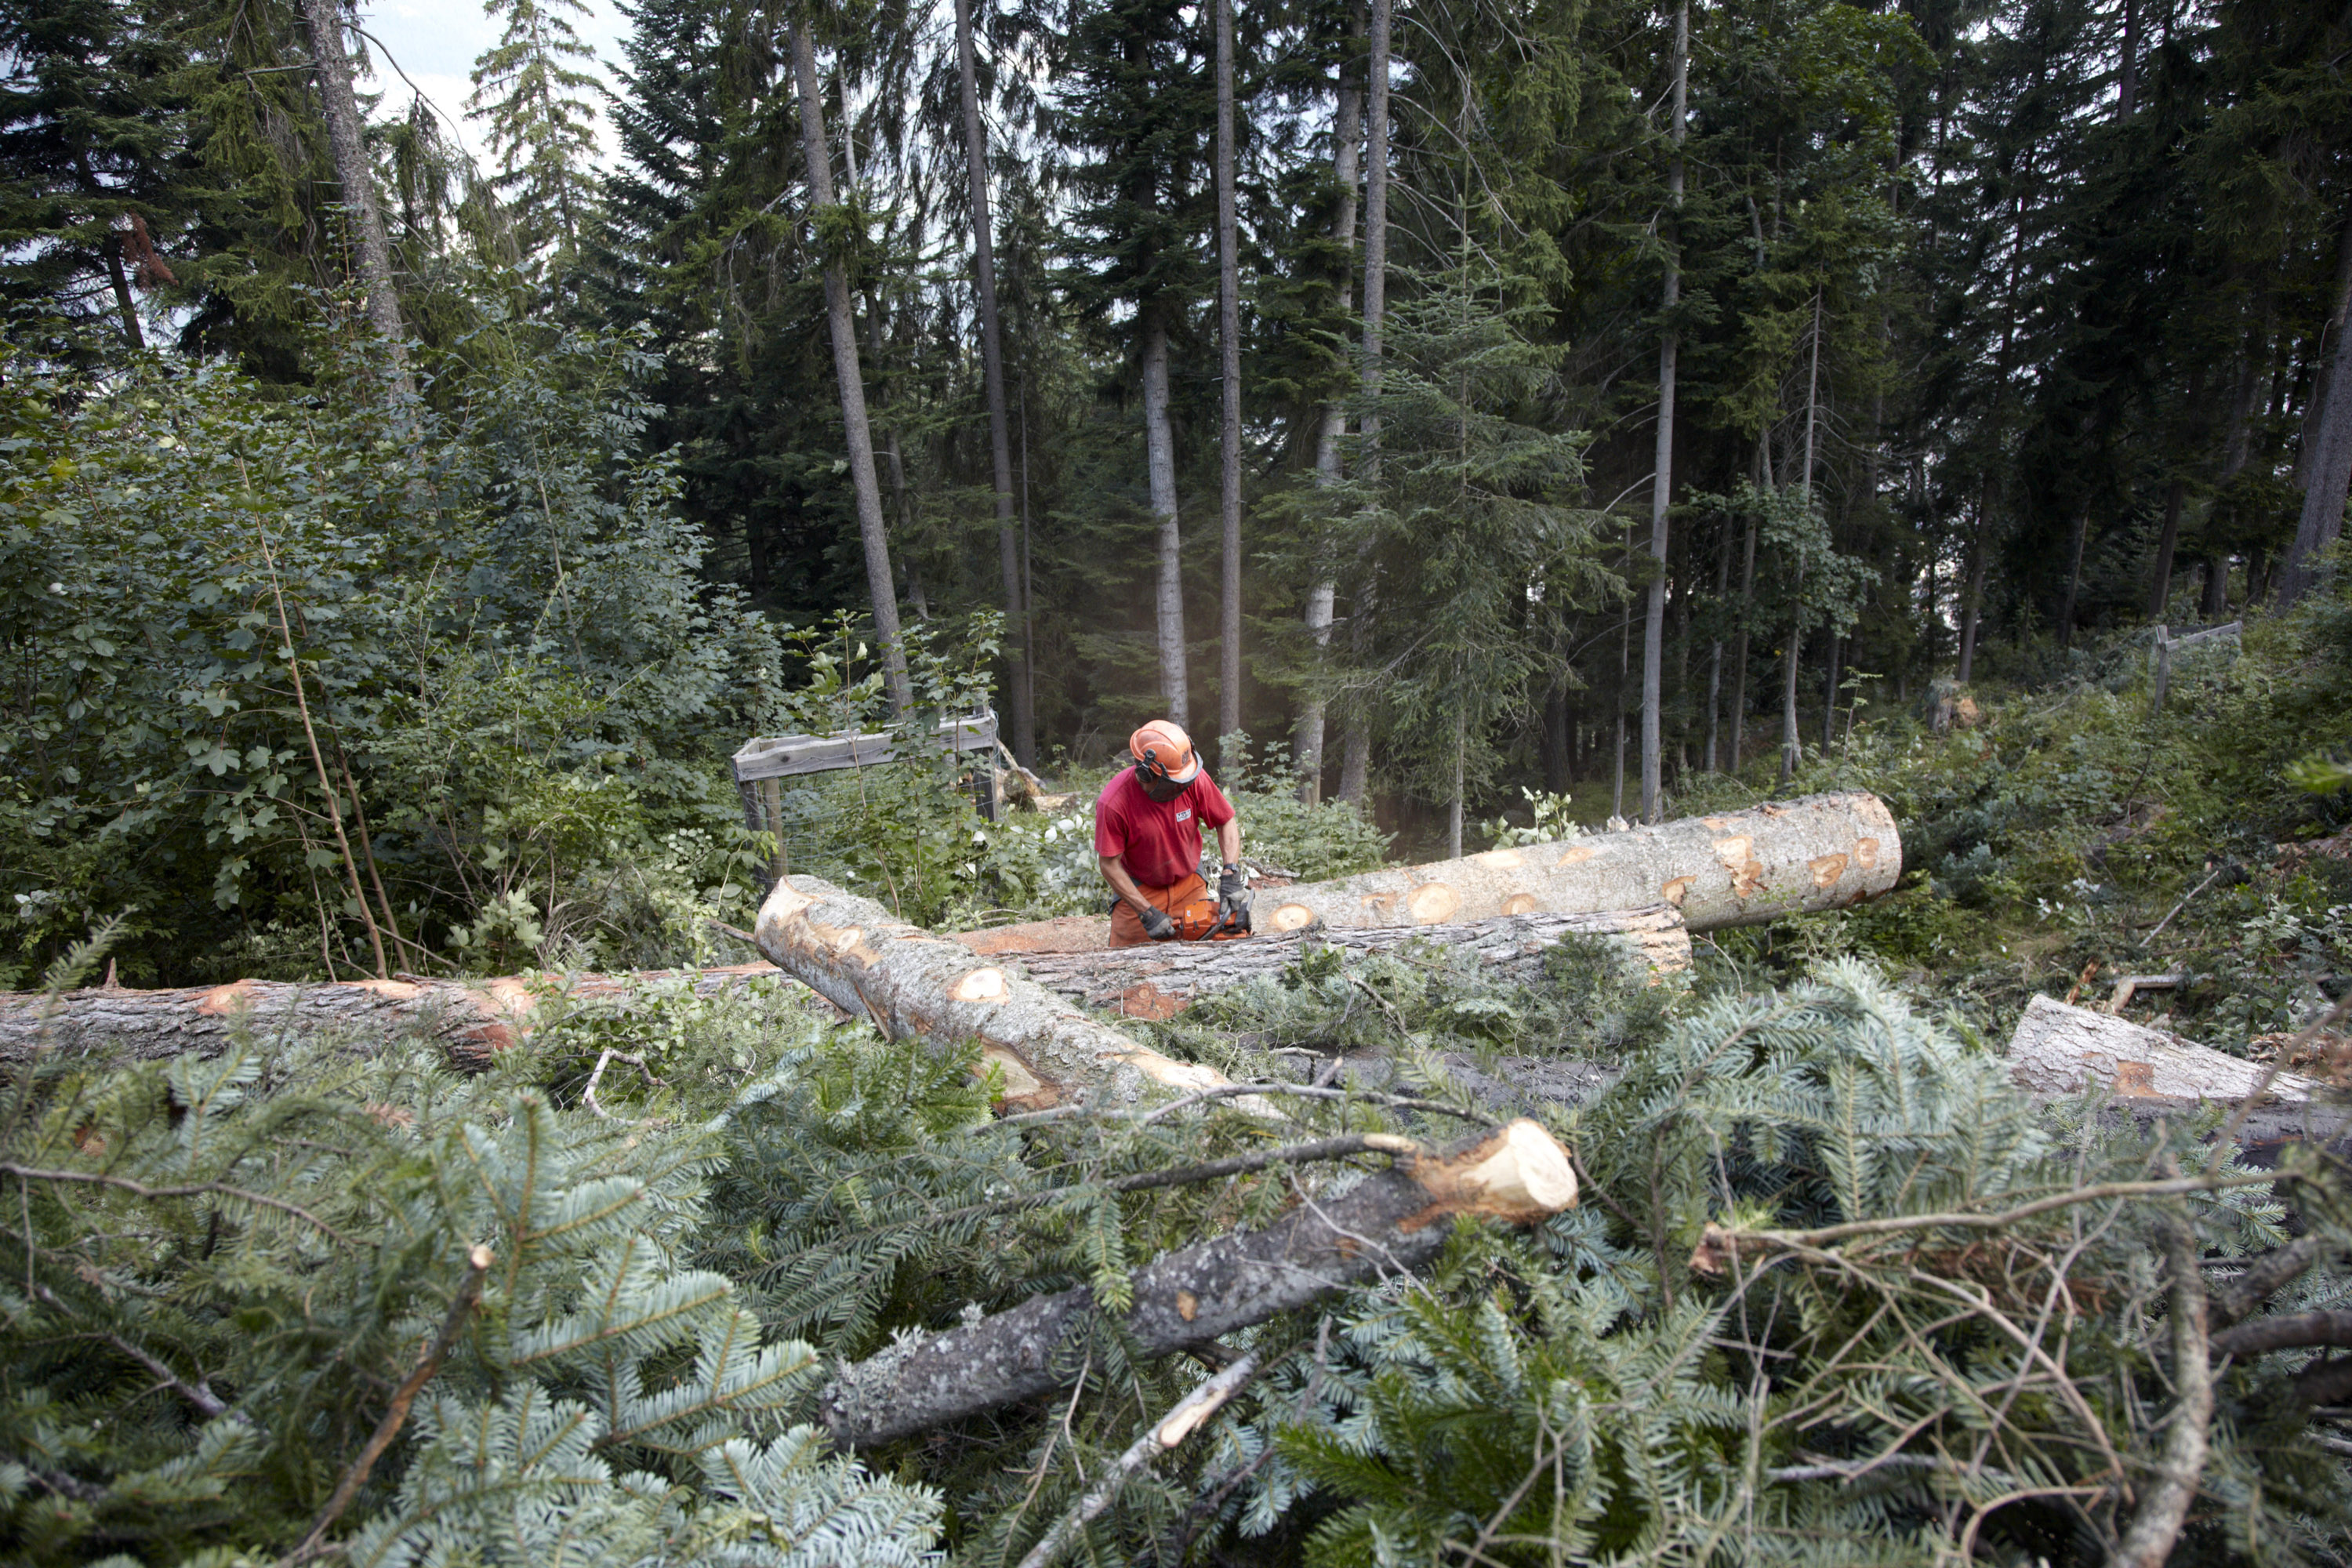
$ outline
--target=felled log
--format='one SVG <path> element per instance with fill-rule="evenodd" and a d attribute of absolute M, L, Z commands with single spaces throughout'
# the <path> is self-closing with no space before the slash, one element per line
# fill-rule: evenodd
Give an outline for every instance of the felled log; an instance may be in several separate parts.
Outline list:
<path fill-rule="evenodd" d="M 2163 1116 L 2179 1121 L 2214 1102 L 2231 1106 L 2261 1086 L 2265 1067 L 2119 1018 L 2038 995 L 2030 1001 L 2007 1047 L 2011 1078 L 2019 1087 L 2042 1098 L 2071 1095 L 2095 1084 L 2112 1091 L 2115 1110 L 2144 1124 Z M 2239 1139 L 2251 1146 L 2305 1141 L 2336 1143 L 2352 1129 L 2352 1110 L 2323 1103 L 2316 1098 L 2325 1086 L 2305 1076 L 2282 1071 L 2270 1078 L 2263 1102 L 2248 1112 Z"/>
<path fill-rule="evenodd" d="M 964 946 L 896 919 L 879 905 L 814 878 L 794 875 L 779 879 L 761 908 L 753 934 L 769 960 L 852 1015 L 866 1017 L 892 1037 L 918 1037 L 941 1045 L 977 1037 L 985 1058 L 1003 1072 L 1007 1110 L 1032 1110 L 1076 1100 L 1134 1100 L 1154 1089 L 1194 1091 L 1230 1081 L 1213 1068 L 1176 1061 L 1107 1026 L 1004 963 L 984 960 Z"/>
<path fill-rule="evenodd" d="M 146 990 L 110 985 L 63 993 L 53 1000 L 41 993 L 0 994 L 0 1062 L 21 1062 L 39 1054 L 61 1052 L 125 1062 L 218 1051 L 240 1025 L 260 1034 L 341 1032 L 359 1039 L 414 1033 L 437 1042 L 454 1068 L 477 1071 L 531 1027 L 536 1012 L 554 995 L 581 998 L 625 995 L 633 986 L 690 973 L 699 994 L 709 994 L 780 973 L 765 963 L 724 968 L 526 981 L 517 977 L 462 982 L 417 978 L 313 984 L 243 980 L 216 986 Z"/>
<path fill-rule="evenodd" d="M 1435 1258 L 1457 1217 L 1477 1215 L 1512 1223 L 1534 1223 L 1573 1205 L 1577 1188 L 1567 1152 L 1536 1122 L 1520 1120 L 1441 1153 L 1405 1159 L 1334 1197 L 1307 1200 L 1262 1232 L 1227 1235 L 1164 1256 L 1132 1275 L 1132 1307 L 1118 1323 L 1129 1354 L 1156 1358 L 1206 1342 L 1368 1279 L 1411 1271 Z M 1097 1311 L 1090 1289 L 1079 1288 L 1045 1296 L 948 1331 L 913 1337 L 841 1371 L 819 1394 L 819 1415 L 838 1445 L 866 1448 L 1065 1387 L 1076 1369 L 1066 1350 L 1094 1326 Z"/>
<path fill-rule="evenodd" d="M 1450 950 L 1471 954 L 1499 978 L 1529 982 L 1541 974 L 1545 953 L 1569 935 L 1602 937 L 1619 942 L 1629 955 L 1659 973 L 1679 972 L 1690 964 L 1690 942 L 1679 912 L 1665 904 L 1644 909 L 1565 914 L 1545 912 L 1467 922 L 1432 931 L 1410 925 L 1293 932 L 1218 942 L 1161 942 L 1117 950 L 1003 954 L 1025 974 L 1048 989 L 1089 1007 L 1107 1008 L 1131 1017 L 1158 1020 L 1171 1016 L 1201 996 L 1279 972 L 1313 946 L 1338 948 L 1351 955 L 1392 950 L 1412 942 L 1440 937 Z"/>
<path fill-rule="evenodd" d="M 1724 814 L 1572 839 L 1492 850 L 1456 860 L 1379 870 L 1347 879 L 1286 889 L 1260 916 L 1260 928 L 1278 934 L 1320 923 L 1331 931 L 1475 921 L 1541 911 L 1564 914 L 1637 910 L 1663 902 L 1678 909 L 1692 933 L 1851 905 L 1893 889 L 1901 872 L 1901 846 L 1895 822 L 1875 795 L 1858 792 L 1811 796 Z"/>

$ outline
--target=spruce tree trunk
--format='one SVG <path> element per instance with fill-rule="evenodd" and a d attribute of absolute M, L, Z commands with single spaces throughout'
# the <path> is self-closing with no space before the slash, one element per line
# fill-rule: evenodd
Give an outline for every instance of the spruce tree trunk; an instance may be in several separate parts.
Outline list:
<path fill-rule="evenodd" d="M 1146 306 L 1142 344 L 1142 389 L 1150 507 L 1159 521 L 1155 604 L 1157 645 L 1163 697 L 1170 719 L 1189 729 L 1189 696 L 1182 596 L 1181 542 L 1171 410 L 1168 332 L 1163 309 L 1156 303 Z"/>
<path fill-rule="evenodd" d="M 1797 570 L 1797 605 L 1791 616 L 1783 692 L 1781 781 L 1791 780 L 1802 760 L 1797 710 L 1799 670 L 1805 627 L 1802 594 L 1807 564 L 1801 551 Z M 1820 352 L 1822 322 L 1822 295 L 1817 289 L 1811 350 L 1801 495 L 1810 515 L 1817 435 Z"/>
<path fill-rule="evenodd" d="M 1013 752 L 1023 767 L 1035 765 L 1035 729 L 1030 668 L 1034 658 L 1016 523 L 1000 317 L 992 251 L 992 221 L 986 167 L 987 145 L 978 100 L 976 57 L 970 0 L 956 0 L 955 17 L 961 104 L 972 232 L 977 302 L 981 326 L 983 391 L 989 422 L 1003 598 L 1005 608 Z"/>
<path fill-rule="evenodd" d="M 2151 592 L 2147 613 L 2151 619 L 2163 616 L 2168 603 L 2173 568 L 2185 497 L 2185 484 L 2176 476 L 2168 486 L 2164 516 L 2157 546 Z"/>
<path fill-rule="evenodd" d="M 1380 476 L 1381 391 L 1388 225 L 1391 0 L 1370 0 L 1365 172 L 1365 220 L 1361 388 L 1364 409 L 1360 425 L 1359 479 L 1376 486 Z M 1371 740 L 1369 717 L 1358 713 L 1351 720 L 1345 736 L 1339 796 L 1351 802 L 1362 802 L 1368 782 Z M 1350 612 L 1359 641 L 1368 635 L 1373 602 L 1371 583 L 1368 580 Z"/>
<path fill-rule="evenodd" d="M 1234 24 L 1232 0 L 1214 0 L 1217 125 L 1215 194 L 1220 285 L 1221 420 L 1221 544 L 1219 704 L 1219 740 L 1241 731 L 1241 410 L 1234 100 Z M 1220 751 L 1220 765 L 1229 765 Z"/>
<path fill-rule="evenodd" d="M 1354 252 L 1362 111 L 1361 93 L 1343 63 L 1335 96 L 1333 174 L 1340 194 L 1333 225 L 1333 237 L 1346 254 Z M 1303 701 L 1296 731 L 1294 760 L 1299 777 L 1299 799 L 1311 805 L 1320 800 L 1326 736 L 1328 703 L 1322 689 L 1310 689 Z M 1321 564 L 1322 575 L 1309 588 L 1304 623 L 1318 651 L 1318 666 L 1328 646 L 1336 603 L 1335 561 L 1328 557 Z M 1340 447 L 1346 432 L 1346 405 L 1335 401 L 1323 408 L 1317 454 L 1317 483 L 1328 489 L 1342 479 Z M 1339 309 L 1344 313 L 1352 304 L 1352 268 L 1342 271 L 1337 290 Z M 1350 36 L 1360 32 L 1360 16 L 1350 14 Z"/>
<path fill-rule="evenodd" d="M 405 358 L 405 342 L 387 234 L 381 216 L 362 121 L 353 92 L 350 58 L 343 40 L 343 19 L 339 0 L 302 0 L 302 13 L 322 105 L 338 184 L 353 229 L 354 253 L 369 320 L 384 346 L 394 390 L 404 400 L 415 395 Z"/>
<path fill-rule="evenodd" d="M 1660 819 L 1662 789 L 1662 683 L 1678 344 L 1678 335 L 1669 321 L 1660 341 L 1658 404 L 1654 459 L 1649 551 L 1655 574 L 1648 588 L 1643 627 L 1643 658 L 1641 705 L 1641 820 L 1653 823 Z M 1684 178 L 1682 150 L 1686 126 L 1688 5 L 1685 0 L 1675 12 L 1670 136 L 1674 150 L 1668 174 L 1669 205 L 1678 214 L 1682 203 Z M 1661 309 L 1669 320 L 1679 300 L 1678 232 L 1666 247 Z"/>
<path fill-rule="evenodd" d="M 2319 556 L 2337 539 L 2343 525 L 2347 491 L 2352 489 L 2352 329 L 2339 323 L 2334 358 L 2327 375 L 2326 390 L 2296 535 L 2278 574 L 2277 600 L 2283 608 L 2296 602 L 2317 583 Z"/>
<path fill-rule="evenodd" d="M 1744 761 L 1744 729 L 1748 708 L 1747 694 L 1749 663 L 1749 627 L 1754 607 L 1754 585 L 1759 531 L 1755 518 L 1744 519 L 1743 561 L 1739 601 L 1740 618 L 1735 641 L 1734 664 L 1734 689 L 1730 707 L 1731 727 L 1728 771 L 1736 773 Z"/>
<path fill-rule="evenodd" d="M 1903 847 L 1888 807 L 1874 795 L 1855 792 L 1814 795 L 1751 808 L 1552 842 L 1495 849 L 1449 861 L 1376 870 L 1348 878 L 1270 891 L 1258 899 L 1258 921 L 1270 935 L 1306 930 L 1318 921 L 1328 930 L 1444 926 L 1542 912 L 1567 914 L 1637 910 L 1661 903 L 1678 909 L 1693 934 L 1846 906 L 1890 890 L 1900 878 Z"/>
<path fill-rule="evenodd" d="M 1982 535 L 1983 523 L 1980 497 L 1977 531 L 1970 541 L 1970 563 L 1956 673 L 1957 682 L 1965 687 L 1971 679 L 1989 556 L 1989 552 Z"/>
<path fill-rule="evenodd" d="M 2088 524 L 2087 512 L 2078 510 L 2072 532 L 2069 571 L 2059 617 L 2058 633 L 2061 647 L 2071 647 Z"/>
<path fill-rule="evenodd" d="M 854 310 L 845 264 L 837 254 L 826 257 L 824 274 L 829 328 L 876 634 L 882 648 L 894 715 L 905 719 L 912 703 L 862 374 Z M 812 37 L 804 10 L 795 14 L 789 27 L 814 232 L 819 229 L 821 215 L 836 205 Z"/>
<path fill-rule="evenodd" d="M 1708 678 L 1705 771 L 1712 774 L 1718 771 L 1718 742 L 1722 668 L 1724 653 L 1724 641 L 1719 634 L 1711 640 Z M 1727 596 L 1731 545 L 1728 521 L 1724 524 L 1719 543 L 1715 594 L 1718 610 Z"/>

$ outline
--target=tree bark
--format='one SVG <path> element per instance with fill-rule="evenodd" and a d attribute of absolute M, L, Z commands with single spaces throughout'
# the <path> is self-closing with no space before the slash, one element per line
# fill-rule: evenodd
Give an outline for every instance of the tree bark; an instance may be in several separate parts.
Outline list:
<path fill-rule="evenodd" d="M 987 144 L 978 100 L 976 55 L 970 0 L 956 0 L 955 19 L 961 116 L 965 147 L 977 300 L 981 329 L 984 398 L 988 414 L 1003 603 L 1005 606 L 1013 752 L 1024 767 L 1035 766 L 1035 731 L 1029 671 L 1034 650 L 1031 648 L 1015 518 L 1008 415 L 992 246 L 992 222 L 986 168 Z"/>
<path fill-rule="evenodd" d="M 435 1042 L 457 1069 L 478 1071 L 529 1031 L 540 1004 L 556 994 L 575 1000 L 624 996 L 634 984 L 692 974 L 698 994 L 708 995 L 780 975 L 765 963 L 710 970 L 578 976 L 559 992 L 513 977 L 462 982 L 410 978 L 314 984 L 244 979 L 217 986 L 147 990 L 109 986 L 63 993 L 54 1002 L 40 993 L 0 994 L 0 1064 L 71 1055 L 110 1064 L 161 1059 L 185 1053 L 215 1055 L 246 1028 L 257 1035 L 350 1035 L 356 1048 L 379 1048 L 394 1037 L 411 1033 Z"/>
<path fill-rule="evenodd" d="M 1562 914 L 1638 910 L 1662 901 L 1676 907 L 1693 933 L 1848 905 L 1893 889 L 1901 871 L 1899 830 L 1885 805 L 1871 794 L 1820 795 L 1725 814 L 1556 842 L 1491 850 L 1459 860 L 1384 869 L 1328 882 L 1287 888 L 1260 919 L 1269 932 L 1297 931 L 1320 921 L 1327 930 L 1422 926 L 1547 911 Z"/>
<path fill-rule="evenodd" d="M 340 189 L 352 225 L 355 258 L 369 321 L 384 345 L 394 390 L 404 400 L 415 396 L 405 357 L 405 342 L 388 240 L 377 199 L 362 121 L 353 94 L 351 62 L 343 39 L 343 19 L 338 0 L 302 0 L 302 12 Z"/>
<path fill-rule="evenodd" d="M 1219 703 L 1218 739 L 1241 732 L 1241 374 L 1235 170 L 1236 166 L 1233 0 L 1214 0 L 1217 133 L 1215 194 L 1220 286 L 1221 421 L 1221 544 Z"/>
<path fill-rule="evenodd" d="M 1159 522 L 1155 608 L 1158 654 L 1163 697 L 1170 719 L 1189 728 L 1189 697 L 1182 596 L 1181 538 L 1171 412 L 1168 329 L 1160 305 L 1146 306 L 1142 344 L 1142 386 L 1150 500 Z"/>
<path fill-rule="evenodd" d="M 2352 331 L 2339 325 L 2333 363 L 2327 374 L 2324 410 L 2318 422 L 2316 451 L 2310 468 L 2296 535 L 2278 574 L 2278 601 L 2283 607 L 2298 602 L 2318 581 L 2319 558 L 2341 532 L 2348 490 L 2352 490 Z"/>
<path fill-rule="evenodd" d="M 845 262 L 837 253 L 827 254 L 824 275 L 831 339 L 877 640 L 881 644 L 894 714 L 903 720 L 913 708 L 865 392 L 854 312 Z M 807 178 L 812 231 L 823 245 L 823 218 L 836 204 L 812 37 L 804 9 L 795 14 L 789 27 Z"/>
<path fill-rule="evenodd" d="M 760 910 L 754 931 L 761 951 L 776 965 L 854 1016 L 865 1016 L 893 1037 L 917 1037 L 940 1045 L 978 1038 L 986 1062 L 1002 1069 L 1008 1109 L 1033 1110 L 1080 1100 L 1132 1100 L 1157 1088 L 1188 1091 L 1228 1082 L 1214 1069 L 1177 1062 L 1094 1020 L 1036 984 L 978 958 L 968 948 L 895 919 L 879 905 L 807 876 L 780 878 Z"/>
<path fill-rule="evenodd" d="M 2078 510 L 2071 534 L 2070 564 L 2059 617 L 2058 635 L 2061 647 L 2071 647 L 2073 637 L 2083 563 L 2087 539 L 2088 518 L 2086 512 Z"/>
<path fill-rule="evenodd" d="M 1733 659 L 1734 689 L 1731 702 L 1729 771 L 1736 773 L 1744 760 L 1744 733 L 1749 660 L 1749 625 L 1754 607 L 1754 584 L 1759 531 L 1757 521 L 1752 517 L 1744 520 L 1744 539 L 1739 605 L 1739 616 Z"/>
<path fill-rule="evenodd" d="M 2168 486 L 2163 521 L 2157 546 L 2152 585 L 2147 614 L 2152 620 L 2165 616 L 2171 589 L 2171 579 L 2185 497 L 2185 483 L 2176 476 Z"/>
<path fill-rule="evenodd" d="M 2011 1082 L 2040 1098 L 2057 1098 L 2095 1086 L 2111 1092 L 2110 1111 L 2141 1123 L 2193 1117 L 2209 1102 L 2234 1103 L 2263 1086 L 2265 1067 L 2112 1016 L 2039 995 L 2030 1000 L 2007 1047 Z M 2352 1110 L 2326 1103 L 2323 1085 L 2300 1075 L 2281 1071 L 2269 1079 L 2262 1104 L 2247 1114 L 2240 1142 L 2257 1147 L 2303 1140 L 2338 1144 L 2352 1127 Z"/>
<path fill-rule="evenodd" d="M 1165 1019 L 1206 996 L 1261 976 L 1276 976 L 1307 952 L 1333 948 L 1353 956 L 1391 951 L 1419 940 L 1440 939 L 1450 952 L 1468 953 L 1500 981 L 1533 982 L 1541 978 L 1547 952 L 1570 936 L 1603 939 L 1654 973 L 1681 973 L 1690 962 L 1690 942 L 1679 911 L 1662 904 L 1642 909 L 1564 914 L 1542 912 L 1465 922 L 1429 933 L 1413 925 L 1269 934 L 1234 942 L 1154 943 L 1144 947 L 1071 952 L 1008 953 L 1003 956 L 1044 987 L 1079 1004 L 1147 1020 Z"/>
<path fill-rule="evenodd" d="M 1708 674 L 1705 771 L 1712 774 L 1719 771 L 1718 738 L 1719 734 L 1724 642 L 1719 634 L 1711 640 Z M 1724 524 L 1718 549 L 1717 571 L 1715 590 L 1718 616 L 1728 593 L 1731 539 L 1728 521 Z"/>
<path fill-rule="evenodd" d="M 1662 736 L 1662 682 L 1677 367 L 1679 339 L 1670 319 L 1679 301 L 1678 232 L 1666 245 L 1660 311 L 1669 320 L 1660 338 L 1658 406 L 1654 457 L 1649 551 L 1655 574 L 1649 585 L 1644 615 L 1641 729 L 1641 819 L 1651 824 L 1660 820 L 1663 781 Z M 1670 135 L 1673 149 L 1668 175 L 1669 205 L 1678 215 L 1682 203 L 1685 174 L 1682 153 L 1686 125 L 1688 37 L 1688 4 L 1685 1 L 1676 9 L 1673 50 Z"/>
<path fill-rule="evenodd" d="M 1387 245 L 1391 97 L 1391 0 L 1370 0 L 1364 262 L 1361 451 L 1359 478 L 1376 481 L 1379 474 L 1380 394 L 1381 389 Z"/>
<path fill-rule="evenodd" d="M 1333 237 L 1351 262 L 1355 243 L 1362 110 L 1361 93 L 1343 63 L 1336 90 L 1334 126 L 1333 174 L 1340 195 L 1333 223 Z M 1320 800 L 1326 735 L 1327 699 L 1318 687 L 1309 690 L 1303 701 L 1296 732 L 1294 760 L 1299 777 L 1299 798 L 1309 805 Z M 1327 560 L 1308 594 L 1304 620 L 1320 663 L 1328 646 L 1336 602 L 1335 562 Z M 1318 436 L 1316 470 L 1318 486 L 1328 489 L 1342 479 L 1340 448 L 1346 431 L 1346 404 L 1336 401 L 1325 406 Z M 1351 266 L 1342 269 L 1337 289 L 1339 309 L 1343 314 L 1352 303 Z M 1357 13 L 1350 12 L 1350 37 L 1360 35 Z"/>
<path fill-rule="evenodd" d="M 1535 1223 L 1575 1204 L 1576 1184 L 1567 1152 L 1536 1123 L 1522 1120 L 1440 1153 L 1409 1155 L 1335 1197 L 1311 1195 L 1263 1232 L 1223 1236 L 1161 1257 L 1131 1276 L 1132 1306 L 1116 1326 L 1126 1356 L 1157 1359 L 1306 1306 L 1360 1282 L 1407 1274 L 1435 1258 L 1458 1217 L 1482 1216 L 1511 1223 Z M 1109 1328 L 1087 1288 L 1042 1296 L 954 1330 L 913 1337 L 843 1370 L 818 1394 L 818 1416 L 838 1446 L 864 1449 L 1066 1387 L 1083 1360 L 1074 1350 L 1096 1332 Z"/>

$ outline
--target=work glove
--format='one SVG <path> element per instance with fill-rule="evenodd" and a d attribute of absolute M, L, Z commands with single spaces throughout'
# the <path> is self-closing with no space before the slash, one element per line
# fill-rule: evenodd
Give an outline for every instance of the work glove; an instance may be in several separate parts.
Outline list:
<path fill-rule="evenodd" d="M 1238 928 L 1247 929 L 1252 900 L 1245 871 L 1240 866 L 1225 866 L 1222 871 L 1218 888 L 1218 914 L 1221 921 Z"/>
<path fill-rule="evenodd" d="M 1166 912 L 1157 907 L 1147 905 L 1139 910 L 1139 920 L 1147 937 L 1155 941 L 1171 939 L 1176 932 L 1175 922 Z"/>

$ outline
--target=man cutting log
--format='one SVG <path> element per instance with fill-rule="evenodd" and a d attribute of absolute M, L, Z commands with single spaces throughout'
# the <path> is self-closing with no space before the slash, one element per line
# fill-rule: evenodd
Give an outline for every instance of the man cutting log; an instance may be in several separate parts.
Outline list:
<path fill-rule="evenodd" d="M 1133 765 L 1112 777 L 1096 802 L 1095 836 L 1100 870 L 1117 897 L 1112 912 L 1110 946 L 1122 947 L 1165 940 L 1225 940 L 1250 934 L 1250 898 L 1240 860 L 1241 835 L 1234 809 L 1202 767 L 1187 732 L 1171 721 L 1152 721 L 1133 732 L 1129 744 Z M 1213 900 L 1201 872 L 1203 824 L 1215 831 L 1223 867 Z"/>

